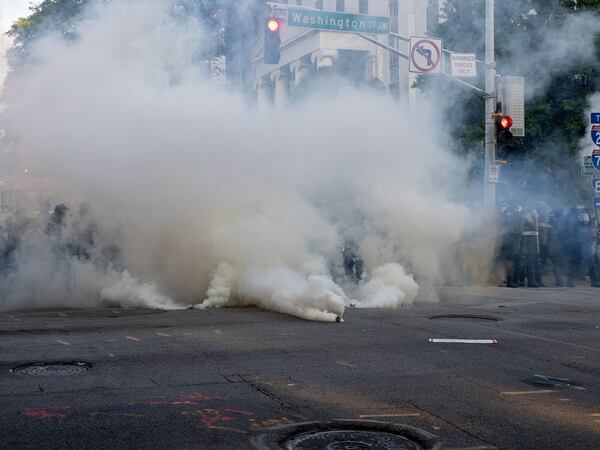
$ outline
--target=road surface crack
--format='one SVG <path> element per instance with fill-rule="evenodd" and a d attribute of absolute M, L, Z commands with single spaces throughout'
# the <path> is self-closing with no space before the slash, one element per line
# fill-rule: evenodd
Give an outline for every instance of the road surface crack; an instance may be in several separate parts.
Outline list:
<path fill-rule="evenodd" d="M 497 450 L 503 450 L 497 444 L 491 441 L 485 439 L 472 433 L 464 428 L 441 416 L 423 407 L 419 406 L 414 402 L 409 402 L 414 408 L 422 411 L 428 414 L 461 431 L 471 437 L 485 443 L 486 444 L 494 446 Z"/>

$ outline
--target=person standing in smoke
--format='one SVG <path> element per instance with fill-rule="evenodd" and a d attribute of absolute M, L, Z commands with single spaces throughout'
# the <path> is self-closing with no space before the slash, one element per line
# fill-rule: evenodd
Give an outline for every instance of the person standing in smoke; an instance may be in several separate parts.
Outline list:
<path fill-rule="evenodd" d="M 23 212 L 18 209 L 13 215 L 7 218 L 5 225 L 5 232 L 6 236 L 4 240 L 0 255 L 1 261 L 1 268 L 3 273 L 11 269 L 15 269 L 15 256 L 22 243 L 22 237 L 31 225 L 31 220 L 27 218 Z"/>
<path fill-rule="evenodd" d="M 590 279 L 591 287 L 600 287 L 595 261 L 595 245 L 596 237 L 594 234 L 591 224 L 589 214 L 585 210 L 581 210 L 578 214 L 580 236 L 579 239 L 581 246 L 581 254 L 585 269 L 587 269 L 587 273 Z"/>
<path fill-rule="evenodd" d="M 592 263 L 595 276 L 596 283 L 591 285 L 594 287 L 600 287 L 600 224 L 597 220 L 596 225 L 595 238 L 594 243 L 592 249 Z"/>
<path fill-rule="evenodd" d="M 562 271 L 564 270 L 565 256 L 565 244 L 567 240 L 566 231 L 566 219 L 563 210 L 559 208 L 554 210 L 550 217 L 551 228 L 550 228 L 548 248 L 548 257 L 552 264 L 554 280 L 555 287 L 562 287 Z"/>
<path fill-rule="evenodd" d="M 567 273 L 568 271 L 567 287 L 575 287 L 575 283 L 582 260 L 582 246 L 581 239 L 582 235 L 581 226 L 582 226 L 577 208 L 571 208 L 566 216 L 565 251 L 568 266 Z"/>
<path fill-rule="evenodd" d="M 56 205 L 48 221 L 46 229 L 48 235 L 59 235 L 62 231 L 62 230 L 66 225 L 67 215 L 69 208 L 66 204 L 63 203 Z"/>
<path fill-rule="evenodd" d="M 520 218 L 520 212 L 515 208 L 508 206 L 504 206 L 501 211 L 502 242 L 501 245 L 500 256 L 504 264 L 506 276 L 506 283 L 507 287 L 515 288 L 518 287 L 519 259 L 520 258 L 519 251 L 521 239 Z"/>
<path fill-rule="evenodd" d="M 342 248 L 342 253 L 345 276 L 357 284 L 362 279 L 363 273 L 363 261 L 359 254 L 357 245 L 352 241 L 347 241 Z"/>
<path fill-rule="evenodd" d="M 548 204 L 542 201 L 536 208 L 539 214 L 539 221 L 538 225 L 539 229 L 539 243 L 540 247 L 539 268 L 537 275 L 538 277 L 537 283 L 541 285 L 541 278 L 545 271 L 547 265 L 550 235 L 552 226 L 550 220 L 551 209 Z"/>
<path fill-rule="evenodd" d="M 540 253 L 539 248 L 538 215 L 536 209 L 530 209 L 524 216 L 523 227 L 520 251 L 525 270 L 525 275 L 527 279 L 527 286 L 531 288 L 536 288 L 540 286 L 537 282 L 538 278 L 536 272 L 537 261 Z"/>

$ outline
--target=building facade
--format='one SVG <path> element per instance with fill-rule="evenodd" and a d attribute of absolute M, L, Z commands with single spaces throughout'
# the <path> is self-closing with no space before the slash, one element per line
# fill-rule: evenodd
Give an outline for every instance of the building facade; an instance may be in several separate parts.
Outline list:
<path fill-rule="evenodd" d="M 417 102 L 418 92 L 412 87 L 416 79 L 414 74 L 409 74 L 407 60 L 352 33 L 319 30 L 287 26 L 287 7 L 300 7 L 328 11 L 391 17 L 391 32 L 404 36 L 426 36 L 430 21 L 438 19 L 441 2 L 429 0 L 279 0 L 275 2 L 257 1 L 253 13 L 257 18 L 251 43 L 232 40 L 239 45 L 233 45 L 234 51 L 227 58 L 228 74 L 242 83 L 255 97 L 259 105 L 273 104 L 279 106 L 287 104 L 303 84 L 317 73 L 325 69 L 336 70 L 342 75 L 380 86 L 400 101 L 411 103 Z M 264 20 L 268 15 L 281 18 L 284 25 L 280 31 L 281 43 L 281 58 L 278 65 L 264 64 Z M 408 44 L 392 35 L 369 35 L 382 43 L 396 48 L 404 53 L 408 53 Z M 242 26 L 234 28 L 241 35 L 248 36 L 251 32 L 245 22 L 246 30 Z"/>

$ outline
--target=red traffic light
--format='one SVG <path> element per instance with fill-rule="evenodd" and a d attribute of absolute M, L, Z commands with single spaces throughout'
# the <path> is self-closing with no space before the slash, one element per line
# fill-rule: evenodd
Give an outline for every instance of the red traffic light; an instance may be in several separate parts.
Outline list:
<path fill-rule="evenodd" d="M 275 32 L 279 31 L 279 30 L 281 26 L 281 22 L 277 19 L 269 19 L 267 22 L 267 29 L 271 32 L 275 33 Z"/>
<path fill-rule="evenodd" d="M 505 130 L 506 130 L 512 127 L 513 123 L 513 121 L 511 117 L 509 116 L 505 116 L 500 119 L 500 127 Z"/>

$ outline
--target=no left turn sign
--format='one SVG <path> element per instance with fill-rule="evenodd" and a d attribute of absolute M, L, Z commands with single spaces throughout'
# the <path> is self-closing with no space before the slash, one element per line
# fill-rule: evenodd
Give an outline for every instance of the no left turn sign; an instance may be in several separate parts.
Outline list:
<path fill-rule="evenodd" d="M 439 74 L 442 72 L 442 40 L 434 38 L 410 36 L 410 48 L 409 71 L 414 73 Z"/>

